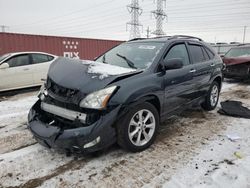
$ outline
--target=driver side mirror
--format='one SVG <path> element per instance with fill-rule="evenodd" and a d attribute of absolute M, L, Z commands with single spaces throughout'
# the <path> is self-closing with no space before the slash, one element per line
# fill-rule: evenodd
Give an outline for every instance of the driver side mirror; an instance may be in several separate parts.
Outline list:
<path fill-rule="evenodd" d="M 183 60 L 180 58 L 173 58 L 171 59 L 170 59 L 166 61 L 164 61 L 164 66 L 165 70 L 168 70 L 179 69 L 183 67 Z"/>
<path fill-rule="evenodd" d="M 9 68 L 9 64 L 8 63 L 4 63 L 0 65 L 0 69 L 4 69 Z"/>

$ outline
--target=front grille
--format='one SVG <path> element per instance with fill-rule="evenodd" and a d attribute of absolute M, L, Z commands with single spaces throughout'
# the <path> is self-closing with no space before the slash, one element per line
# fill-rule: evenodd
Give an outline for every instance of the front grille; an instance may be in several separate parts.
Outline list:
<path fill-rule="evenodd" d="M 57 84 L 52 80 L 49 78 L 48 77 L 47 84 L 47 89 L 53 93 L 61 97 L 68 98 L 75 96 L 78 92 L 78 90 L 66 88 Z"/>

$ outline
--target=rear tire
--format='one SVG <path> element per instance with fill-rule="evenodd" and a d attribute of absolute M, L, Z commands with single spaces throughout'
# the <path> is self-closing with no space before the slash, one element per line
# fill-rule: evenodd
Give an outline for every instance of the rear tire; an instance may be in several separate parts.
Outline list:
<path fill-rule="evenodd" d="M 145 150 L 147 148 L 154 142 L 159 125 L 159 116 L 158 112 L 154 106 L 150 103 L 146 102 L 143 103 L 138 105 L 131 108 L 125 116 L 118 121 L 117 126 L 117 141 L 119 145 L 123 148 L 132 152 L 137 152 Z"/>
<path fill-rule="evenodd" d="M 214 81 L 211 85 L 207 95 L 204 102 L 201 105 L 204 110 L 209 111 L 214 110 L 216 108 L 219 98 L 220 89 L 219 86 L 218 82 Z"/>

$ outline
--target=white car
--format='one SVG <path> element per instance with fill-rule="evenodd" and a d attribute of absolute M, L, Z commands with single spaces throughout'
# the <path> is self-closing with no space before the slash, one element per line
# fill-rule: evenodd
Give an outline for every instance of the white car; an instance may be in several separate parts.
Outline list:
<path fill-rule="evenodd" d="M 0 56 L 0 91 L 5 91 L 9 90 L 29 87 L 42 85 L 43 81 L 41 80 L 46 79 L 48 70 L 51 63 L 56 60 L 57 56 L 51 54 L 39 52 L 18 52 L 16 53 L 11 53 Z"/>

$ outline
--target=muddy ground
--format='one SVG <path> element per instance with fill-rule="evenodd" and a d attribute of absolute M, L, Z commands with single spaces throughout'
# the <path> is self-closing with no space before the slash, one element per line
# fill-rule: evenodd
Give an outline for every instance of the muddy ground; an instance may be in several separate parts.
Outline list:
<path fill-rule="evenodd" d="M 231 117 L 223 116 L 217 113 L 219 107 L 215 110 L 210 112 L 206 112 L 199 108 L 185 111 L 181 115 L 170 118 L 169 120 L 162 124 L 157 138 L 155 142 L 148 150 L 138 153 L 130 153 L 119 148 L 119 146 L 115 145 L 96 156 L 91 155 L 85 156 L 72 156 L 67 158 L 65 154 L 61 154 L 45 148 L 36 143 L 27 129 L 26 125 L 27 115 L 29 109 L 36 99 L 34 90 L 33 91 L 28 93 L 5 97 L 0 103 L 0 187 L 21 187 L 25 188 L 38 187 L 143 187 L 161 187 L 180 169 L 189 164 L 192 159 L 199 154 L 201 150 L 214 140 L 220 138 L 224 131 L 230 126 L 235 126 L 236 119 Z M 239 100 L 249 105 L 250 93 L 250 86 L 246 84 L 234 83 L 226 83 L 223 88 L 220 100 L 222 101 L 230 99 Z M 198 167 L 194 165 L 193 170 L 195 171 Z M 209 148 L 210 152 L 213 152 L 213 148 Z"/>

